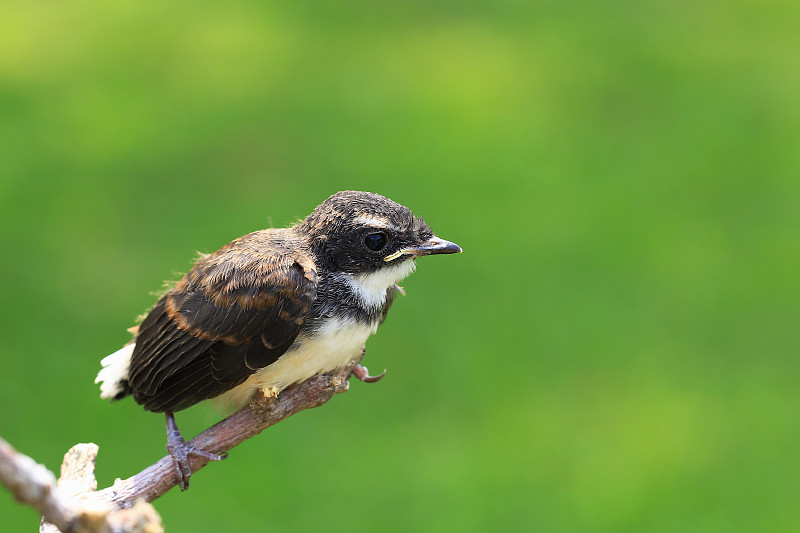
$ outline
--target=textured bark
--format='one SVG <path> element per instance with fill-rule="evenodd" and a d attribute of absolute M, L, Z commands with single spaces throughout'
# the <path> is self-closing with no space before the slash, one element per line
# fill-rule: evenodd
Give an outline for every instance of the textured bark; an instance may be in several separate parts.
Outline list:
<path fill-rule="evenodd" d="M 222 454 L 267 428 L 300 411 L 322 405 L 336 394 L 348 390 L 348 378 L 353 369 L 354 364 L 336 373 L 316 376 L 302 383 L 291 386 L 280 392 L 278 397 L 266 397 L 262 394 L 255 398 L 251 403 L 190 440 L 191 445 L 208 452 Z M 117 508 L 127 508 L 140 499 L 150 502 L 157 499 L 179 483 L 172 460 L 168 455 L 160 460 L 132 477 L 117 481 L 111 486 L 96 493 L 99 498 L 112 503 Z M 209 460 L 203 457 L 190 455 L 190 466 L 193 473 L 205 467 Z"/>
<path fill-rule="evenodd" d="M 97 483 L 93 472 L 98 448 L 93 444 L 80 444 L 73 447 L 65 456 L 59 481 L 43 466 L 15 450 L 0 438 L 0 481 L 8 487 L 18 501 L 33 506 L 43 517 L 40 531 L 44 533 L 157 533 L 163 531 L 159 516 L 148 502 L 154 501 L 179 483 L 172 459 L 167 456 L 128 479 L 118 480 L 110 487 L 96 491 Z M 251 403 L 195 437 L 189 442 L 194 446 L 209 452 L 222 454 L 269 427 L 300 411 L 322 405 L 338 393 L 346 392 L 349 386 L 348 379 L 360 361 L 360 356 L 348 366 L 330 374 L 319 375 L 285 389 L 275 398 L 260 393 Z M 201 469 L 210 461 L 206 458 L 190 455 L 190 463 L 192 474 Z"/>

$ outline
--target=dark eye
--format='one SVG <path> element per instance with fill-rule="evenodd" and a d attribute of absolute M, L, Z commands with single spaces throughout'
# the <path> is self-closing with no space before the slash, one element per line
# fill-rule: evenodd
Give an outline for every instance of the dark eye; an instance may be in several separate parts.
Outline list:
<path fill-rule="evenodd" d="M 388 241 L 387 236 L 383 233 L 372 233 L 365 236 L 364 241 L 365 245 L 368 249 L 373 251 L 378 252 L 384 249 Z"/>

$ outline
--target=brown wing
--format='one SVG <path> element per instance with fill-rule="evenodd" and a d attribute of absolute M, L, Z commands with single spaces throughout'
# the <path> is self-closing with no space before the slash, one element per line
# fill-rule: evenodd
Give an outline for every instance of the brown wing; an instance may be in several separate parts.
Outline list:
<path fill-rule="evenodd" d="M 141 324 L 132 357 L 128 381 L 135 399 L 148 410 L 157 412 L 181 410 L 203 400 L 217 396 L 243 382 L 256 370 L 275 362 L 294 341 L 316 296 L 317 276 L 313 260 L 303 242 L 292 235 L 289 230 L 264 230 L 237 239 L 214 254 L 200 259 L 194 267 L 173 289 L 163 296 Z"/>

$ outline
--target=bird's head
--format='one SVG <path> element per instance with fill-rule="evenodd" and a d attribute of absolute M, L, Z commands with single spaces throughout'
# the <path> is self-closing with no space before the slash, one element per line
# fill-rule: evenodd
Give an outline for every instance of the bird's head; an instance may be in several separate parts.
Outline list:
<path fill-rule="evenodd" d="M 308 235 L 318 260 L 324 262 L 329 269 L 354 274 L 370 273 L 389 266 L 394 266 L 423 255 L 458 253 L 462 251 L 458 245 L 437 237 L 422 218 L 414 216 L 408 208 L 378 194 L 355 191 L 343 191 L 333 195 L 323 202 L 299 225 L 299 229 Z"/>

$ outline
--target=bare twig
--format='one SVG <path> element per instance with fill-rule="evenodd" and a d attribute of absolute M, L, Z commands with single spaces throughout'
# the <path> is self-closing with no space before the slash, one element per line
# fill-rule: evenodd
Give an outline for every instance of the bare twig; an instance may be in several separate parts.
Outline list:
<path fill-rule="evenodd" d="M 277 398 L 259 395 L 251 403 L 189 441 L 191 445 L 208 452 L 222 454 L 267 428 L 298 412 L 324 404 L 336 394 L 348 390 L 348 379 L 356 362 L 332 374 L 318 375 L 302 383 L 291 386 L 281 392 Z M 150 502 L 161 496 L 178 483 L 172 459 L 167 456 L 130 478 L 116 481 L 112 486 L 96 493 L 101 500 L 110 502 L 117 508 L 127 508 L 140 499 Z M 210 460 L 196 455 L 190 455 L 189 461 L 192 472 L 196 472 L 205 466 Z"/>
<path fill-rule="evenodd" d="M 58 481 L 58 491 L 63 499 L 67 510 L 66 524 L 58 522 L 58 526 L 47 519 L 52 517 L 43 516 L 40 526 L 40 533 L 78 532 L 97 533 L 164 533 L 160 517 L 151 504 L 141 501 L 136 503 L 132 508 L 118 511 L 108 502 L 104 502 L 92 497 L 97 486 L 94 470 L 98 449 L 97 444 L 76 444 L 65 455 L 61 468 L 61 475 Z"/>
<path fill-rule="evenodd" d="M 128 510 L 112 513 L 114 507 L 111 503 L 85 497 L 97 486 L 94 476 L 94 464 L 98 447 L 93 444 L 77 444 L 66 454 L 62 467 L 62 476 L 57 484 L 54 474 L 27 456 L 15 450 L 5 441 L 0 438 L 0 479 L 12 492 L 18 501 L 31 505 L 42 515 L 40 533 L 158 533 L 162 533 L 160 518 L 150 504 L 141 502 Z"/>
<path fill-rule="evenodd" d="M 73 530 L 73 525 L 76 517 L 70 510 L 68 499 L 58 488 L 55 476 L 45 467 L 24 454 L 17 452 L 6 440 L 0 439 L 0 481 L 8 487 L 17 500 L 33 507 L 44 517 L 56 524 L 65 531 Z"/>
<path fill-rule="evenodd" d="M 94 475 L 97 446 L 93 444 L 78 444 L 67 453 L 62 468 L 62 476 L 57 485 L 54 475 L 43 466 L 16 451 L 0 438 L 0 482 L 6 485 L 20 502 L 33 506 L 43 517 L 41 532 L 54 533 L 59 530 L 64 533 L 146 533 L 162 531 L 160 519 L 151 505 L 143 503 L 154 501 L 179 483 L 172 460 L 168 455 L 130 478 L 116 481 L 112 486 L 95 492 L 97 484 Z M 348 390 L 348 379 L 360 362 L 360 356 L 346 367 L 330 374 L 319 375 L 281 391 L 277 398 L 259 394 L 251 403 L 192 439 L 189 444 L 209 452 L 222 454 L 267 428 L 300 411 L 322 405 L 337 394 Z M 192 472 L 198 471 L 209 462 L 206 458 L 190 454 L 189 461 Z"/>

